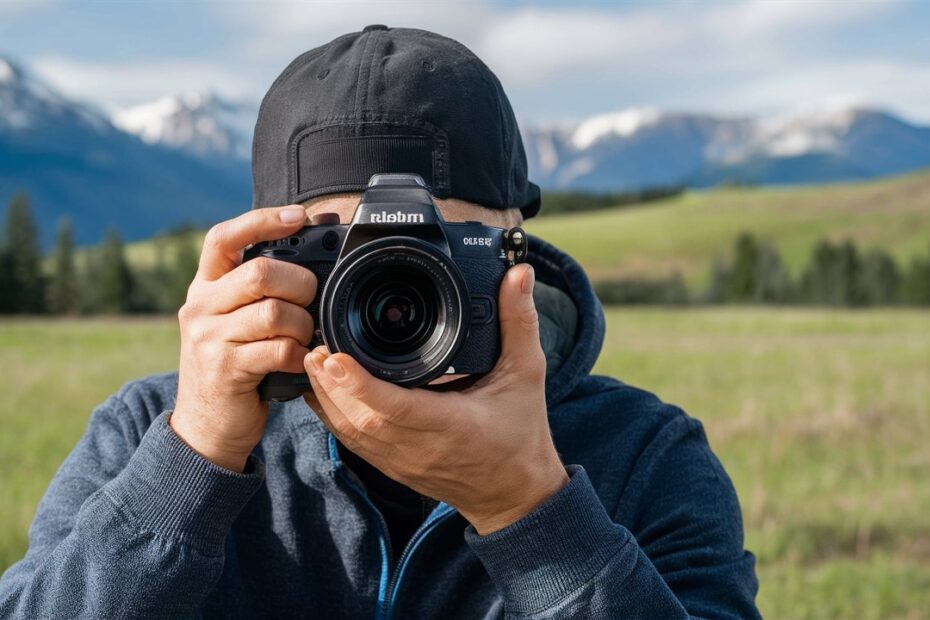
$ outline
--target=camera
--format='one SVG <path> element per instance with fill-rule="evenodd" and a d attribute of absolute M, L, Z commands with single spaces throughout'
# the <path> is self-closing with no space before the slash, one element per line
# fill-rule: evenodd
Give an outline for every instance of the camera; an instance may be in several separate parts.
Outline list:
<path fill-rule="evenodd" d="M 244 260 L 266 257 L 298 264 L 314 272 L 318 281 L 318 294 L 308 308 L 316 329 L 309 347 L 325 344 L 331 352 L 347 352 L 375 377 L 406 387 L 420 386 L 444 374 L 479 374 L 491 371 L 500 354 L 500 332 L 497 303 L 498 288 L 507 269 L 527 256 L 527 235 L 518 227 L 506 229 L 471 221 L 461 223 L 444 221 L 425 182 L 416 174 L 375 174 L 360 199 L 351 224 L 339 224 L 335 214 L 321 214 L 291 237 L 256 244 L 245 251 Z M 286 401 L 312 389 L 306 374 L 274 372 L 266 376 L 258 387 L 263 400 Z"/>

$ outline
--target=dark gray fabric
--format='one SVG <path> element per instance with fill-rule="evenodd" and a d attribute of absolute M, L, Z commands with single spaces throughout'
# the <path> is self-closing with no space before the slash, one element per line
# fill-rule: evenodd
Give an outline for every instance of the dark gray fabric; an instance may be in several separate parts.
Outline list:
<path fill-rule="evenodd" d="M 423 30 L 376 26 L 343 36 L 296 58 L 275 81 L 261 103 L 253 140 L 253 207 L 280 206 L 327 194 L 363 190 L 373 173 L 420 173 L 438 198 L 458 198 L 492 208 L 520 208 L 527 219 L 540 209 L 540 189 L 529 180 L 525 150 L 513 111 L 498 79 L 480 59 L 458 42 Z"/>
<path fill-rule="evenodd" d="M 710 448 L 700 423 L 653 395 L 609 378 L 589 375 L 604 335 L 603 315 L 587 279 L 574 261 L 539 239 L 530 240 L 537 281 L 559 289 L 575 304 L 578 320 L 573 348 L 546 385 L 549 419 L 555 444 L 572 477 L 568 485 L 527 517 L 492 535 L 480 537 L 453 508 L 440 503 L 395 562 L 381 516 L 339 459 L 335 440 L 301 399 L 272 407 L 266 431 L 244 475 L 232 474 L 205 461 L 186 447 L 165 423 L 177 389 L 176 374 L 155 376 L 130 383 L 95 411 L 84 436 L 56 474 L 31 524 L 29 552 L 0 578 L 0 618 L 118 617 L 314 618 L 754 618 L 757 586 L 752 555 L 744 550 L 740 510 L 732 484 Z"/>
<path fill-rule="evenodd" d="M 557 288 L 543 283 L 538 283 L 535 287 L 533 293 L 534 301 L 539 318 L 540 328 L 540 341 L 546 357 L 547 366 L 546 371 L 547 378 L 554 376 L 560 369 L 565 359 L 571 352 L 575 345 L 575 335 L 577 330 L 578 314 L 576 307 L 569 296 Z"/>

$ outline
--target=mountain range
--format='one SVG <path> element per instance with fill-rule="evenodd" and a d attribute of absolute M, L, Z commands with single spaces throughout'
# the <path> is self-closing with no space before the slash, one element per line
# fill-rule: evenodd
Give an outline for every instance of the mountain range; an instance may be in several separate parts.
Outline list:
<path fill-rule="evenodd" d="M 96 243 L 110 227 L 117 229 L 126 239 L 141 239 L 186 223 L 205 225 L 228 217 L 249 207 L 251 186 L 248 160 L 231 150 L 198 154 L 186 146 L 182 149 L 167 140 L 178 135 L 170 131 L 150 141 L 124 128 L 132 126 L 132 115 L 118 117 L 123 129 L 107 114 L 93 106 L 67 98 L 13 62 L 0 57 L 0 210 L 17 191 L 27 193 L 47 244 L 53 235 L 56 219 L 65 214 L 72 220 L 78 243 Z"/>
<path fill-rule="evenodd" d="M 255 103 L 231 101 L 207 92 L 165 96 L 151 103 L 109 111 L 68 98 L 11 60 L 0 57 L 0 210 L 20 189 L 29 195 L 48 241 L 57 218 L 67 214 L 74 224 L 79 244 L 97 242 L 108 227 L 115 227 L 127 239 L 140 239 L 182 224 L 205 225 L 237 214 L 250 206 L 249 140 L 257 111 Z M 867 179 L 930 167 L 930 128 L 914 125 L 884 110 L 846 107 L 800 109 L 791 113 L 756 118 L 665 112 L 654 109 L 628 109 L 561 124 L 526 126 L 523 131 L 531 178 L 547 190 L 622 191 L 678 186 L 702 188 L 723 183 L 772 185 Z"/>

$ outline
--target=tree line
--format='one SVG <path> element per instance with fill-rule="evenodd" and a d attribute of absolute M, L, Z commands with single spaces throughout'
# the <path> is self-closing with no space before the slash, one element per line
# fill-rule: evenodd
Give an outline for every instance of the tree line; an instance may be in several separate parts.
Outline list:
<path fill-rule="evenodd" d="M 151 265 L 130 265 L 126 258 L 124 244 L 116 230 L 110 229 L 98 246 L 77 250 L 71 221 L 67 218 L 59 219 L 53 251 L 46 259 L 42 253 L 40 232 L 31 211 L 28 198 L 19 193 L 10 201 L 0 239 L 0 313 L 35 314 L 109 314 L 175 312 L 184 301 L 189 284 L 196 272 L 199 252 L 194 231 L 186 227 L 153 239 L 154 257 Z"/>
<path fill-rule="evenodd" d="M 542 197 L 545 208 L 540 211 L 540 217 L 585 211 L 590 211 L 659 201 L 677 197 L 684 192 L 684 186 L 672 186 L 668 187 L 657 187 L 634 191 L 618 192 L 559 191 L 545 190 Z"/>
<path fill-rule="evenodd" d="M 595 287 L 604 304 L 678 304 L 697 303 L 720 304 L 787 304 L 841 307 L 891 306 L 901 305 L 930 306 L 930 243 L 926 255 L 913 257 L 908 263 L 902 265 L 885 249 L 860 250 L 852 240 L 836 241 L 824 239 L 817 243 L 799 277 L 793 278 L 775 247 L 750 233 L 742 233 L 737 238 L 730 256 L 715 262 L 711 267 L 706 288 L 698 291 L 689 290 L 680 274 L 662 278 L 632 277 L 596 282 Z"/>
<path fill-rule="evenodd" d="M 197 232 L 186 225 L 151 240 L 154 255 L 148 264 L 130 264 L 125 255 L 125 247 L 117 231 L 110 229 L 100 245 L 77 251 L 71 221 L 63 217 L 58 223 L 54 248 L 48 257 L 43 256 L 39 231 L 26 196 L 20 193 L 10 202 L 0 237 L 0 313 L 37 314 L 105 314 L 175 312 L 183 304 L 187 288 L 196 273 L 199 253 Z M 664 278 L 632 277 L 598 281 L 594 286 L 603 304 L 799 304 L 845 307 L 912 305 L 930 307 L 930 250 L 902 265 L 884 249 L 861 250 L 850 240 L 835 242 L 825 238 L 816 245 L 799 277 L 791 277 L 776 247 L 748 232 L 739 235 L 729 256 L 713 263 L 704 290 L 690 290 L 679 273 Z"/>

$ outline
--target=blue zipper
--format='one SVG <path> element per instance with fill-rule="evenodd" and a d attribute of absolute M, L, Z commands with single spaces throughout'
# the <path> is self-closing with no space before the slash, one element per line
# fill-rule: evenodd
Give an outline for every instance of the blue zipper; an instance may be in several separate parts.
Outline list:
<path fill-rule="evenodd" d="M 328 433 L 329 455 L 334 468 L 352 490 L 358 494 L 377 517 L 379 528 L 379 541 L 382 563 L 379 585 L 378 604 L 375 615 L 375 620 L 390 620 L 393 614 L 397 593 L 405 571 L 414 552 L 427 536 L 444 520 L 455 513 L 455 509 L 441 501 L 413 535 L 398 560 L 396 571 L 391 572 L 391 561 L 392 553 L 390 539 L 386 521 L 365 491 L 346 474 L 338 453 L 338 446 L 334 434 Z"/>
<path fill-rule="evenodd" d="M 388 588 L 390 595 L 384 613 L 384 619 L 388 620 L 392 617 L 398 591 L 405 571 L 415 550 L 439 524 L 454 513 L 455 509 L 441 501 L 433 511 L 415 532 L 399 559 L 396 570 Z"/>

